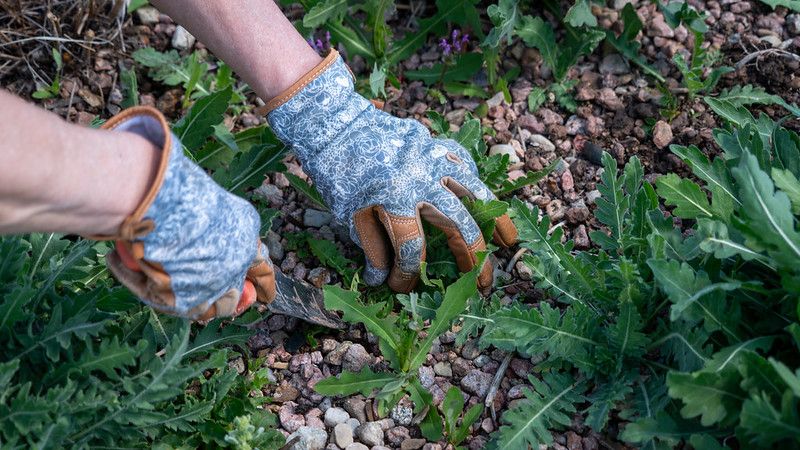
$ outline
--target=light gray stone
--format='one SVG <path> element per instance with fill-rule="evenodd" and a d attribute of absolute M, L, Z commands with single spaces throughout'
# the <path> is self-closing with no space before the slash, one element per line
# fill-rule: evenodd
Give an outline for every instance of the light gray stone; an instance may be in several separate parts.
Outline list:
<path fill-rule="evenodd" d="M 324 430 L 317 428 L 303 426 L 287 437 L 287 443 L 297 436 L 299 439 L 289 450 L 323 450 L 326 446 L 328 435 Z"/>
<path fill-rule="evenodd" d="M 363 443 L 370 446 L 380 445 L 384 445 L 384 431 L 380 424 L 376 422 L 370 422 L 363 424 L 356 428 L 355 433 L 356 437 Z"/>
<path fill-rule="evenodd" d="M 353 429 L 346 423 L 340 423 L 335 426 L 333 432 L 335 443 L 341 448 L 345 448 L 354 442 Z"/>
<path fill-rule="evenodd" d="M 487 393 L 492 381 L 492 376 L 489 374 L 476 369 L 472 369 L 460 382 L 462 388 L 471 394 L 477 395 L 478 397 L 483 398 Z"/>
<path fill-rule="evenodd" d="M 305 210 L 303 218 L 303 222 L 305 226 L 318 228 L 331 223 L 333 216 L 328 212 L 309 208 Z"/>
<path fill-rule="evenodd" d="M 442 362 L 437 362 L 434 366 L 434 371 L 438 376 L 447 377 L 452 377 L 452 372 L 451 363 L 444 361 L 440 361 Z"/>
<path fill-rule="evenodd" d="M 347 450 L 371 450 L 367 446 L 361 443 L 357 442 L 356 442 L 349 445 L 344 449 Z"/>
<path fill-rule="evenodd" d="M 149 6 L 144 6 L 137 9 L 135 13 L 140 22 L 145 25 L 151 25 L 155 24 L 159 22 L 160 12 L 156 8 Z"/>
<path fill-rule="evenodd" d="M 512 164 L 519 163 L 520 160 L 515 150 L 511 145 L 505 144 L 497 144 L 490 147 L 489 154 L 492 155 L 501 155 L 505 154 L 509 156 L 509 163 Z"/>
<path fill-rule="evenodd" d="M 325 411 L 324 416 L 324 422 L 327 427 L 334 427 L 345 422 L 351 417 L 344 409 L 336 407 L 330 407 Z"/>
<path fill-rule="evenodd" d="M 539 147 L 545 153 L 553 152 L 556 148 L 554 144 L 550 140 L 543 136 L 539 134 L 532 134 L 529 139 L 530 143 L 535 147 Z"/>
<path fill-rule="evenodd" d="M 172 47 L 178 50 L 187 50 L 191 48 L 194 44 L 196 40 L 194 36 L 190 33 L 183 27 L 179 25 L 176 28 L 171 40 Z"/>

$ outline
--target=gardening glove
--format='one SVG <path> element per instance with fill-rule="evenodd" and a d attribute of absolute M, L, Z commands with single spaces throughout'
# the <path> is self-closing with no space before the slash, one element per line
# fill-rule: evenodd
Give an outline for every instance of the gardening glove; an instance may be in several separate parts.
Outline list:
<path fill-rule="evenodd" d="M 200 320 L 237 315 L 257 300 L 266 303 L 274 299 L 276 290 L 273 269 L 264 246 L 259 239 L 260 217 L 248 202 L 222 189 L 198 166 L 184 156 L 181 142 L 170 131 L 163 115 L 151 107 L 134 107 L 122 112 L 103 125 L 104 129 L 131 132 L 143 136 L 161 149 L 160 161 L 154 181 L 141 204 L 122 224 L 116 236 L 92 236 L 96 239 L 116 239 L 116 249 L 105 257 L 111 272 L 138 297 L 158 311 L 195 320 Z"/>
<path fill-rule="evenodd" d="M 348 226 L 352 238 L 366 253 L 365 283 L 376 286 L 388 278 L 388 285 L 396 291 L 407 292 L 413 289 L 419 276 L 420 264 L 425 258 L 425 242 L 420 219 L 424 219 L 444 232 L 460 271 L 472 270 L 477 261 L 476 253 L 486 248 L 480 229 L 463 204 L 461 198 L 495 199 L 493 193 L 479 179 L 476 165 L 467 151 L 452 139 L 433 139 L 428 130 L 417 120 L 397 118 L 377 109 L 366 99 L 355 92 L 352 74 L 336 51 L 332 51 L 322 62 L 283 93 L 267 104 L 268 120 L 278 137 L 292 148 L 338 221 Z M 506 215 L 498 218 L 493 238 L 500 246 L 509 246 L 516 242 L 517 231 Z M 482 289 L 492 285 L 492 266 L 486 263 L 479 276 L 478 283 Z"/>

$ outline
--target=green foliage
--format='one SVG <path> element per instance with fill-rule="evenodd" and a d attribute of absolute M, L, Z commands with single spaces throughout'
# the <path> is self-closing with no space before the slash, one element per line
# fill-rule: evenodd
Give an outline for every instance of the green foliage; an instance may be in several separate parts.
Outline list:
<path fill-rule="evenodd" d="M 360 293 L 333 286 L 325 286 L 324 291 L 326 308 L 343 312 L 344 321 L 363 324 L 368 331 L 377 337 L 382 354 L 393 372 L 375 373 L 367 367 L 358 373 L 344 371 L 337 377 L 320 381 L 314 388 L 323 395 L 347 395 L 358 392 L 368 396 L 377 390 L 378 412 L 385 415 L 403 396 L 408 395 L 414 404 L 414 410 L 424 418 L 423 432 L 431 436 L 441 435 L 442 420 L 432 402 L 432 396 L 418 382 L 418 369 L 424 362 L 435 340 L 449 328 L 454 320 L 466 309 L 468 299 L 477 295 L 477 275 L 485 255 L 480 257 L 477 267 L 461 277 L 442 292 L 418 294 L 398 295 L 399 300 L 407 309 L 395 314 L 385 302 L 362 303 L 359 299 Z M 452 440 L 466 432 L 456 426 L 451 414 L 448 434 Z M 424 337 L 419 336 L 426 320 L 431 320 Z M 464 418 L 475 421 L 477 413 L 473 412 Z"/>
<path fill-rule="evenodd" d="M 639 52 L 642 44 L 637 40 L 637 36 L 641 30 L 643 25 L 631 3 L 627 3 L 622 9 L 621 16 L 624 25 L 622 33 L 618 36 L 611 30 L 606 30 L 606 41 L 620 53 L 624 57 L 629 61 L 637 65 L 649 75 L 653 77 L 661 83 L 665 82 L 665 78 L 659 73 L 657 69 L 653 68 Z"/>
<path fill-rule="evenodd" d="M 788 9 L 792 10 L 796 12 L 800 12 L 800 0 L 761 0 L 761 2 L 766 4 L 770 6 L 770 7 L 774 9 L 778 7 L 778 6 L 782 6 Z"/>
<path fill-rule="evenodd" d="M 459 445 L 467 436 L 470 431 L 470 427 L 480 416 L 483 411 L 483 405 L 479 404 L 475 404 L 468 410 L 464 411 L 465 401 L 462 393 L 457 387 L 451 387 L 447 392 L 442 402 L 442 410 L 444 417 L 444 428 L 448 438 L 448 442 L 456 448 L 460 448 Z M 459 426 L 458 420 L 464 413 Z"/>
<path fill-rule="evenodd" d="M 116 286 L 100 263 L 108 244 L 68 240 L 57 235 L 36 235 L 0 238 L 0 313 L 0 344 L 3 348 L 0 371 L 3 393 L 0 397 L 0 439 L 7 446 L 47 448 L 104 446 L 141 447 L 157 443 L 175 446 L 230 446 L 227 436 L 245 420 L 259 425 L 260 432 L 240 437 L 239 442 L 262 446 L 279 444 L 284 438 L 273 429 L 274 416 L 259 408 L 260 399 L 249 397 L 248 392 L 262 387 L 266 379 L 260 369 L 249 376 L 240 376 L 227 366 L 229 345 L 242 345 L 251 333 L 235 323 L 222 326 L 218 320 L 201 329 L 191 329 L 185 321 L 155 314 L 150 308 L 142 306 L 126 289 Z"/>
<path fill-rule="evenodd" d="M 32 97 L 38 99 L 46 99 L 53 98 L 59 95 L 61 84 L 61 76 L 63 68 L 63 61 L 60 53 L 56 48 L 52 48 L 51 53 L 56 69 L 56 73 L 53 77 L 53 79 L 50 84 L 39 88 L 32 94 Z"/>
<path fill-rule="evenodd" d="M 538 448 L 540 444 L 548 445 L 553 443 L 552 430 L 568 427 L 571 423 L 571 415 L 577 411 L 576 405 L 586 401 L 582 394 L 585 388 L 583 383 L 573 380 L 568 376 L 555 373 L 545 373 L 541 380 L 533 376 L 528 377 L 534 389 L 523 389 L 526 401 L 519 406 L 506 412 L 503 417 L 504 424 L 495 435 L 494 439 L 487 448 L 494 450 L 509 449 Z"/>

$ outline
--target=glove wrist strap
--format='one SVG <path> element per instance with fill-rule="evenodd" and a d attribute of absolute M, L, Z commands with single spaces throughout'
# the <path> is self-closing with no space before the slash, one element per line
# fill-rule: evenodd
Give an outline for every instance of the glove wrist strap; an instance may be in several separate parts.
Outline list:
<path fill-rule="evenodd" d="M 161 146 L 160 161 L 152 184 L 143 199 L 133 213 L 125 219 L 116 235 L 92 235 L 87 237 L 94 240 L 133 240 L 149 233 L 154 227 L 153 221 L 143 219 L 146 212 L 151 206 L 162 186 L 169 163 L 172 144 L 172 136 L 167 121 L 161 113 L 154 108 L 146 106 L 138 106 L 127 109 L 113 117 L 103 124 L 102 129 L 111 130 L 121 128 L 127 131 L 132 131 L 145 137 L 156 145 Z M 144 117 L 147 121 L 147 132 L 142 132 L 138 130 L 126 130 L 126 122 L 135 119 L 141 121 Z"/>

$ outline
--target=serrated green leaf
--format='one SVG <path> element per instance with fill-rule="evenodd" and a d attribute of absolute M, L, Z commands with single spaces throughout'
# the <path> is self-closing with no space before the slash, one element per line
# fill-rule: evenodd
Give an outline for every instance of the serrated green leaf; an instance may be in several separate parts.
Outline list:
<path fill-rule="evenodd" d="M 294 189 L 298 190 L 314 203 L 318 207 L 325 211 L 330 211 L 321 195 L 316 188 L 298 176 L 288 172 L 284 174 Z"/>
<path fill-rule="evenodd" d="M 502 418 L 503 426 L 493 435 L 493 439 L 486 448 L 493 450 L 517 450 L 530 447 L 538 448 L 540 444 L 550 445 L 553 441 L 551 430 L 569 427 L 571 422 L 571 416 L 576 410 L 575 405 L 584 401 L 583 392 L 585 388 L 583 384 L 575 381 L 567 375 L 562 375 L 554 373 L 544 373 L 542 381 L 530 375 L 529 380 L 534 389 L 524 389 L 525 400 L 516 407 L 505 412 Z"/>
<path fill-rule="evenodd" d="M 546 100 L 546 91 L 539 87 L 533 87 L 527 98 L 528 111 L 532 112 L 536 112 L 540 106 L 544 104 Z"/>
<path fill-rule="evenodd" d="M 571 25 L 571 26 L 576 27 L 586 26 L 593 27 L 597 26 L 597 18 L 592 14 L 591 7 L 589 0 L 577 0 L 570 8 L 563 20 Z"/>
<path fill-rule="evenodd" d="M 328 21 L 333 21 L 340 20 L 347 12 L 347 0 L 322 0 L 309 9 L 303 17 L 303 25 L 308 28 L 316 28 Z"/>
<path fill-rule="evenodd" d="M 788 9 L 793 10 L 800 13 L 800 0 L 761 0 L 761 2 L 767 4 L 773 9 L 777 8 L 778 6 L 782 6 Z"/>
<path fill-rule="evenodd" d="M 739 188 L 739 195 L 745 207 L 740 210 L 742 215 L 748 219 L 748 227 L 751 238 L 756 239 L 766 245 L 770 255 L 777 260 L 791 267 L 796 267 L 797 258 L 800 257 L 800 235 L 795 228 L 795 220 L 792 214 L 790 201 L 788 195 L 782 191 L 775 191 L 773 183 L 769 176 L 761 168 L 753 155 L 745 154 L 741 159 L 739 166 L 732 169 L 733 174 Z"/>
<path fill-rule="evenodd" d="M 667 382 L 670 396 L 682 400 L 684 405 L 681 411 L 682 417 L 689 418 L 700 417 L 700 421 L 703 426 L 709 426 L 719 423 L 726 424 L 737 416 L 742 403 L 745 399 L 744 394 L 739 387 L 740 376 L 735 371 L 711 372 L 702 372 L 688 373 L 670 372 L 667 377 Z"/>
<path fill-rule="evenodd" d="M 225 89 L 207 96 L 197 101 L 190 109 L 186 115 L 174 125 L 173 131 L 187 149 L 193 152 L 198 150 L 214 132 L 214 126 L 222 122 L 224 114 L 228 107 L 228 103 L 231 97 L 232 92 L 230 88 Z"/>
<path fill-rule="evenodd" d="M 391 348 L 397 351 L 397 343 L 399 339 L 395 316 L 381 317 L 381 312 L 385 307 L 385 302 L 378 302 L 368 305 L 364 305 L 358 300 L 359 292 L 348 291 L 336 286 L 324 286 L 324 301 L 326 308 L 343 312 L 343 320 L 352 323 L 362 323 L 371 332 L 387 344 Z"/>
<path fill-rule="evenodd" d="M 486 12 L 494 26 L 490 32 L 486 37 L 482 44 L 491 47 L 498 47 L 503 40 L 509 45 L 511 44 L 513 35 L 515 30 L 519 25 L 523 14 L 519 11 L 518 0 L 500 0 L 495 4 L 488 5 Z"/>
<path fill-rule="evenodd" d="M 666 204 L 674 206 L 673 214 L 679 217 L 694 219 L 702 217 L 715 217 L 706 195 L 698 185 L 690 180 L 682 178 L 675 174 L 671 173 L 658 178 L 656 182 L 658 193 L 664 199 Z"/>

